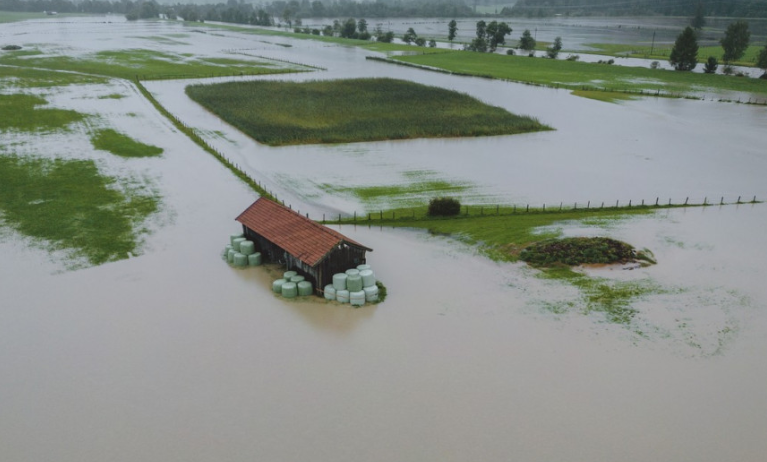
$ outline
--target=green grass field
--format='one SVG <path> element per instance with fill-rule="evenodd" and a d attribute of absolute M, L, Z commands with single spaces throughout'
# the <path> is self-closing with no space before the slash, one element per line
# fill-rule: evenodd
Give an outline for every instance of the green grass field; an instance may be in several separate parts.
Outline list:
<path fill-rule="evenodd" d="M 40 106 L 47 104 L 46 100 L 38 96 L 22 94 L 0 95 L 0 111 L 3 115 L 0 119 L 0 130 L 38 131 L 52 131 L 65 129 L 71 124 L 84 120 L 85 115 L 72 110 L 66 110 L 50 108 L 40 108 Z"/>
<path fill-rule="evenodd" d="M 203 77 L 230 75 L 252 75 L 286 73 L 299 71 L 299 66 L 287 68 L 275 68 L 274 64 L 269 62 L 229 59 L 228 60 L 200 58 L 192 58 L 180 55 L 144 49 L 139 49 L 99 52 L 79 58 L 63 56 L 51 57 L 43 56 L 41 51 L 34 49 L 25 49 L 0 54 L 0 64 L 16 66 L 80 72 L 89 74 L 128 79 L 140 78 L 145 80 L 150 79 Z"/>
<path fill-rule="evenodd" d="M 408 138 L 483 136 L 522 133 L 549 129 L 532 118 L 513 115 L 502 109 L 484 104 L 464 94 L 404 81 L 388 79 L 352 79 L 301 83 L 259 81 L 189 86 L 186 91 L 189 96 L 259 142 L 274 146 L 295 144 L 338 143 Z"/>
<path fill-rule="evenodd" d="M 145 188 L 114 187 L 119 180 L 100 174 L 94 161 L 33 158 L 21 158 L 10 155 L 0 155 L 0 209 L 2 216 L 0 222 L 33 239 L 41 240 L 40 245 L 49 249 L 67 251 L 75 258 L 84 258 L 92 265 L 128 258 L 128 253 L 137 254 L 139 250 L 140 238 L 146 231 L 141 225 L 158 207 L 158 197 L 144 193 Z"/>
<path fill-rule="evenodd" d="M 653 46 L 649 43 L 641 43 L 637 44 L 586 44 L 588 46 L 596 49 L 598 54 L 604 54 L 614 56 L 628 56 L 640 58 L 653 59 L 660 61 L 668 61 L 670 53 L 672 49 L 672 45 L 657 45 Z M 759 51 L 764 48 L 764 44 L 753 44 L 747 48 L 743 57 L 739 60 L 732 63 L 733 65 L 754 67 Z M 720 62 L 724 51 L 720 46 L 703 46 L 699 48 L 698 55 L 699 66 L 706 62 L 709 56 L 715 56 Z"/>
<path fill-rule="evenodd" d="M 54 72 L 43 70 L 15 67 L 6 67 L 0 66 L 0 89 L 9 88 L 19 89 L 36 88 L 46 88 L 78 84 L 89 84 L 106 83 L 107 79 L 101 77 L 70 73 Z"/>
<path fill-rule="evenodd" d="M 429 66 L 457 73 L 542 85 L 588 90 L 633 91 L 657 91 L 681 94 L 693 94 L 703 88 L 767 95 L 767 84 L 764 80 L 729 76 L 658 70 L 643 68 L 548 59 L 457 51 L 449 51 L 436 54 L 397 56 L 391 58 L 401 62 Z"/>
<path fill-rule="evenodd" d="M 148 145 L 138 142 L 127 136 L 112 129 L 102 129 L 94 133 L 91 139 L 93 146 L 97 149 L 104 150 L 121 157 L 133 158 L 148 157 L 155 157 L 162 154 L 163 149 L 155 146 Z"/>
<path fill-rule="evenodd" d="M 32 19 L 40 19 L 48 17 L 44 13 L 40 12 L 33 13 L 21 12 L 0 11 L 0 23 L 5 23 L 21 21 Z"/>

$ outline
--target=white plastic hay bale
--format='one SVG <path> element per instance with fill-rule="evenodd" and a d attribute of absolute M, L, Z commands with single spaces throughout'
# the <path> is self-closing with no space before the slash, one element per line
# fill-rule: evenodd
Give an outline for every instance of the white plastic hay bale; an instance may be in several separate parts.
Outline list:
<path fill-rule="evenodd" d="M 312 295 L 313 291 L 312 283 L 308 281 L 302 281 L 297 283 L 298 293 L 299 296 L 307 296 Z"/>
<path fill-rule="evenodd" d="M 367 264 L 360 264 L 362 265 L 358 265 L 357 268 L 360 272 L 364 270 L 370 270 L 371 268 L 371 266 Z"/>
<path fill-rule="evenodd" d="M 335 287 L 331 284 L 325 286 L 324 291 L 324 295 L 325 299 L 330 300 L 335 300 L 336 298 L 336 291 Z"/>
<path fill-rule="evenodd" d="M 350 301 L 350 292 L 347 290 L 337 290 L 336 293 L 336 300 L 340 303 L 349 303 Z"/>
<path fill-rule="evenodd" d="M 377 286 L 374 285 L 370 287 L 365 287 L 363 290 L 365 294 L 365 298 L 367 302 L 374 302 L 378 300 L 378 296 L 379 290 Z"/>
<path fill-rule="evenodd" d="M 282 296 L 286 298 L 294 298 L 297 296 L 298 292 L 296 283 L 291 282 L 287 282 L 282 285 L 281 290 Z"/>
<path fill-rule="evenodd" d="M 348 276 L 344 273 L 338 273 L 333 275 L 333 287 L 338 291 L 342 290 L 346 290 L 347 286 L 347 280 Z"/>
<path fill-rule="evenodd" d="M 260 266 L 262 262 L 261 255 L 261 253 L 257 252 L 256 253 L 249 255 L 248 256 L 248 262 L 249 266 Z"/>
<path fill-rule="evenodd" d="M 360 271 L 360 275 L 363 283 L 363 287 L 370 287 L 376 285 L 376 280 L 373 270 L 368 269 Z"/>
<path fill-rule="evenodd" d="M 346 285 L 347 283 L 347 289 L 351 292 L 357 292 L 363 290 L 363 282 L 361 276 L 358 274 L 348 275 Z"/>
<path fill-rule="evenodd" d="M 283 273 L 283 278 L 289 281 L 292 277 L 297 276 L 297 272 L 295 271 L 287 271 Z"/>
<path fill-rule="evenodd" d="M 234 245 L 234 243 L 235 239 L 242 238 L 244 238 L 244 234 L 242 233 L 235 233 L 230 235 L 230 245 Z"/>
<path fill-rule="evenodd" d="M 242 268 L 247 267 L 248 263 L 248 259 L 247 256 L 241 253 L 237 252 L 234 256 L 233 259 L 233 263 L 235 267 Z"/>
<path fill-rule="evenodd" d="M 359 275 L 359 270 L 355 268 L 351 269 L 347 269 L 345 273 L 349 276 L 354 275 Z"/>
<path fill-rule="evenodd" d="M 254 242 L 246 240 L 240 243 L 240 252 L 245 255 L 251 255 L 255 253 L 255 246 Z"/>
<path fill-rule="evenodd" d="M 290 278 L 290 282 L 299 283 L 305 281 L 305 277 L 300 275 L 297 275 Z"/>
<path fill-rule="evenodd" d="M 229 250 L 227 254 L 227 260 L 231 265 L 234 261 L 234 255 L 237 253 L 233 248 Z"/>
<path fill-rule="evenodd" d="M 278 293 L 278 294 L 282 292 L 282 286 L 289 281 L 282 279 L 278 279 L 273 282 L 273 292 Z"/>
<path fill-rule="evenodd" d="M 352 306 L 363 306 L 365 303 L 366 296 L 364 291 L 360 290 L 361 291 L 350 292 L 349 299 L 350 297 L 350 302 Z"/>
<path fill-rule="evenodd" d="M 243 242 L 247 240 L 243 237 L 238 237 L 240 238 L 237 238 L 232 241 L 232 245 L 233 249 L 239 252 L 240 250 L 240 246 L 242 242 Z"/>

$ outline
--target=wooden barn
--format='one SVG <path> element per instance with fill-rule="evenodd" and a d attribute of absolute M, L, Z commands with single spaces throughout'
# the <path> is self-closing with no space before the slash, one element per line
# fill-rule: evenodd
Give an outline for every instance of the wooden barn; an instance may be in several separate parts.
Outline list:
<path fill-rule="evenodd" d="M 313 284 L 316 292 L 320 293 L 325 286 L 332 283 L 333 274 L 343 272 L 366 262 L 365 253 L 371 249 L 346 237 L 338 232 L 311 220 L 282 205 L 265 198 L 259 198 L 235 219 L 242 224 L 245 237 L 255 243 L 256 248 L 265 260 L 285 265 L 286 269 L 296 271 Z"/>

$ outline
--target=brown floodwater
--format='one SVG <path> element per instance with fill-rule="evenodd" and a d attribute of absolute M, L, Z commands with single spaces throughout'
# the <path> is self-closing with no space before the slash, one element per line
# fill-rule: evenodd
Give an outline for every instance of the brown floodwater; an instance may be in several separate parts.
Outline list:
<path fill-rule="evenodd" d="M 491 262 L 471 247 L 423 231 L 344 226 L 336 229 L 374 249 L 368 261 L 390 292 L 384 304 L 356 309 L 319 300 L 288 301 L 272 294 L 270 285 L 280 268 L 232 269 L 219 258 L 239 214 L 256 196 L 210 156 L 180 134 L 129 86 L 117 84 L 49 90 L 54 106 L 89 111 L 102 123 L 166 150 L 161 158 L 122 160 L 91 150 L 86 130 L 46 137 L 17 135 L 12 141 L 20 153 L 96 159 L 102 172 L 146 176 L 163 196 L 163 211 L 153 222 L 141 256 L 92 268 L 66 272 L 66 258 L 3 227 L 0 236 L 0 459 L 10 461 L 360 461 L 507 461 L 762 461 L 767 450 L 767 369 L 763 358 L 767 343 L 767 287 L 763 284 L 767 251 L 761 231 L 767 227 L 767 208 L 762 204 L 674 210 L 618 222 L 557 224 L 565 235 L 606 234 L 654 251 L 658 265 L 631 271 L 592 269 L 587 273 L 612 282 L 652 283 L 657 288 L 631 302 L 639 311 L 631 325 L 609 323 L 601 313 L 584 314 L 584 294 L 561 281 L 546 280 L 524 265 Z M 613 105 L 576 98 L 560 92 L 491 83 L 477 90 L 468 83 L 408 70 L 403 75 L 456 87 L 509 106 L 513 100 L 560 131 L 519 137 L 447 142 L 366 143 L 360 148 L 260 149 L 248 165 L 256 172 L 261 161 L 276 188 L 303 181 L 304 172 L 277 162 L 279 155 L 294 161 L 320 155 L 351 169 L 331 179 L 363 177 L 359 185 L 381 181 L 364 174 L 365 161 L 386 155 L 376 168 L 385 179 L 418 168 L 445 153 L 437 176 L 465 178 L 505 198 L 550 192 L 552 200 L 664 190 L 669 195 L 728 193 L 763 188 L 763 109 L 701 102 L 657 101 Z M 328 67 L 352 61 L 354 72 L 363 72 L 357 51 L 329 49 Z M 204 38 L 200 50 L 220 49 L 227 37 Z M 512 158 L 494 159 L 482 148 L 502 147 Z M 459 156 L 468 152 L 483 159 L 468 169 Z M 92 98 L 116 92 L 126 95 L 117 103 Z M 239 142 L 223 125 L 206 128 L 221 131 L 233 146 Z M 682 144 L 666 145 L 675 132 L 691 136 Z M 113 27 L 131 44 L 136 30 Z M 297 51 L 321 60 L 320 48 Z M 630 123 L 659 130 L 649 137 Z M 528 173 L 554 171 L 550 180 Z M 593 131 L 606 120 L 610 129 Z M 511 166 L 523 162 L 525 174 Z M 574 121 L 564 110 L 582 115 Z"/>

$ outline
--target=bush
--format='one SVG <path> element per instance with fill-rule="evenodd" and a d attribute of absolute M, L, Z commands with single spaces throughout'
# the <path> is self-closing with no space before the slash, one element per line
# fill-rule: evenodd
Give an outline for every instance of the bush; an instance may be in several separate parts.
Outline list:
<path fill-rule="evenodd" d="M 461 204 L 457 199 L 448 197 L 438 197 L 430 200 L 427 212 L 428 216 L 454 216 L 460 213 Z"/>
<path fill-rule="evenodd" d="M 515 55 L 515 51 L 512 49 L 507 49 L 506 53 L 507 55 L 511 55 L 511 56 Z"/>
<path fill-rule="evenodd" d="M 653 69 L 658 69 L 660 65 L 661 64 L 657 61 L 652 61 L 650 65 L 650 68 Z"/>
<path fill-rule="evenodd" d="M 23 47 L 16 45 L 7 45 L 3 47 L 2 46 L 2 50 L 8 51 L 12 51 L 19 50 Z"/>
<path fill-rule="evenodd" d="M 580 58 L 580 56 L 578 55 L 570 55 L 565 59 L 568 61 L 578 61 Z"/>

